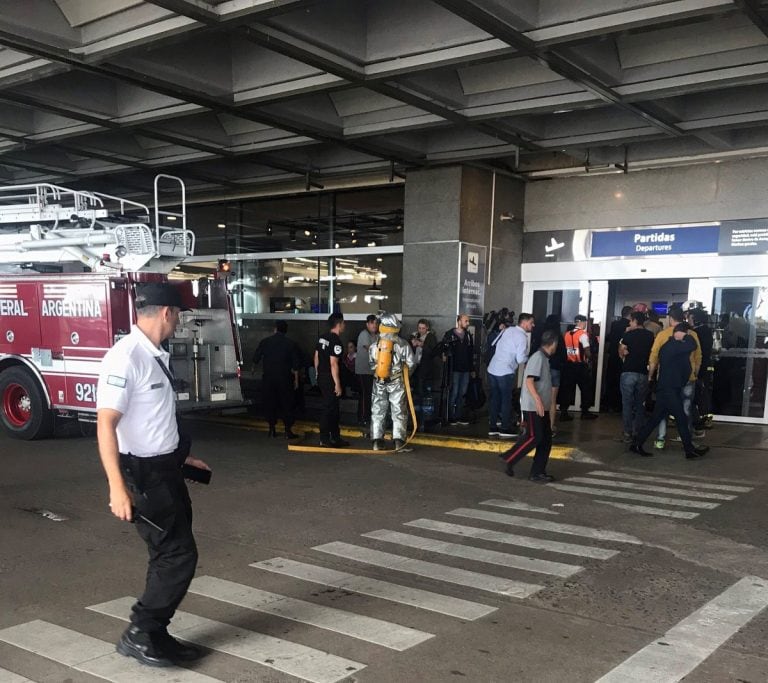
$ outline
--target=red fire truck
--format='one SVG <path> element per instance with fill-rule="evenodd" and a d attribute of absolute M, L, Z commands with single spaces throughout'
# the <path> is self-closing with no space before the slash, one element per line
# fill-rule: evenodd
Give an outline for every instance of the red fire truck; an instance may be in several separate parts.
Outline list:
<path fill-rule="evenodd" d="M 163 175 L 156 177 L 154 217 L 146 205 L 102 194 L 70 189 L 47 184 L 0 187 L 0 424 L 9 435 L 25 440 L 52 436 L 55 417 L 70 417 L 86 423 L 95 421 L 97 377 L 101 358 L 120 337 L 128 333 L 135 318 L 134 299 L 136 283 L 167 280 L 179 287 L 190 312 L 182 313 L 179 326 L 169 346 L 180 411 L 242 404 L 240 375 L 241 349 L 225 280 L 212 275 L 192 280 L 177 278 L 173 269 L 194 252 L 194 234 L 187 229 L 184 184 L 179 178 Z M 161 192 L 178 191 L 177 210 L 160 209 Z"/>

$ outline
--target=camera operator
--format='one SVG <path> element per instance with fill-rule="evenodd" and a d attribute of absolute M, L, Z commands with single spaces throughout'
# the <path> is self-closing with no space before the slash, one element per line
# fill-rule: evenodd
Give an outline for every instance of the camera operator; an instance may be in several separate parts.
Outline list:
<path fill-rule="evenodd" d="M 474 358 L 474 340 L 468 328 L 470 323 L 469 316 L 465 314 L 459 314 L 457 318 L 456 327 L 446 332 L 442 341 L 446 346 L 447 360 L 451 363 L 450 388 L 448 400 L 448 424 L 465 426 L 469 424 L 463 417 L 463 408 L 470 377 L 475 377 Z"/>

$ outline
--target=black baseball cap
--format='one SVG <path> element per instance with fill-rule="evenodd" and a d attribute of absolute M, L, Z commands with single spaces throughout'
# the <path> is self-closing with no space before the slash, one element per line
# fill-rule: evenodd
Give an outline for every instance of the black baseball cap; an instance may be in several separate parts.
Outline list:
<path fill-rule="evenodd" d="M 184 304 L 179 289 L 168 283 L 144 283 L 136 285 L 136 293 L 135 304 L 138 309 L 148 306 L 166 306 L 179 308 L 182 311 L 193 310 Z"/>
<path fill-rule="evenodd" d="M 574 322 L 585 322 L 587 321 L 587 317 L 583 315 L 579 314 L 574 317 Z"/>

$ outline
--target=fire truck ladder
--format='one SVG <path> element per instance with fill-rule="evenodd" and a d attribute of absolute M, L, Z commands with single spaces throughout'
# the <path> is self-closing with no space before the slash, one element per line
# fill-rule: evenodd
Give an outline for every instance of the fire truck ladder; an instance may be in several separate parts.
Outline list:
<path fill-rule="evenodd" d="M 185 185 L 182 180 L 172 176 L 163 175 L 156 177 L 154 187 L 155 211 L 155 231 L 150 228 L 150 209 L 144 204 L 102 193 L 76 190 L 46 183 L 0 187 L 0 265 L 4 264 L 34 268 L 36 264 L 82 263 L 95 271 L 118 270 L 168 272 L 184 259 L 194 253 L 195 235 L 186 227 Z M 179 191 L 180 212 L 159 211 L 160 180 L 171 181 Z M 163 225 L 165 220 L 181 222 L 180 227 Z"/>

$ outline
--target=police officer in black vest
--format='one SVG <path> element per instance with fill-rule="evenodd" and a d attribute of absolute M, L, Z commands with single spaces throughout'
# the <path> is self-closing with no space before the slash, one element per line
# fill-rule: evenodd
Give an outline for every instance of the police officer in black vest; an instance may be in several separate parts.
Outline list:
<path fill-rule="evenodd" d="M 284 421 L 286 439 L 299 438 L 291 429 L 294 423 L 294 413 L 295 391 L 299 383 L 299 370 L 301 363 L 300 351 L 297 344 L 286 336 L 288 324 L 283 320 L 278 320 L 275 325 L 274 334 L 262 340 L 257 348 L 253 358 L 254 366 L 263 360 L 263 371 L 262 392 L 264 408 L 269 426 L 269 437 L 275 437 L 278 412 Z"/>
<path fill-rule="evenodd" d="M 317 375 L 318 385 L 321 391 L 322 399 L 322 412 L 320 418 L 320 445 L 324 447 L 344 448 L 349 446 L 349 443 L 341 439 L 339 422 L 340 418 L 340 412 L 339 399 L 343 392 L 340 377 L 340 365 L 343 354 L 343 345 L 339 335 L 343 332 L 345 324 L 342 313 L 332 313 L 328 319 L 329 332 L 320 337 L 316 346 L 314 357 L 314 365 Z"/>

